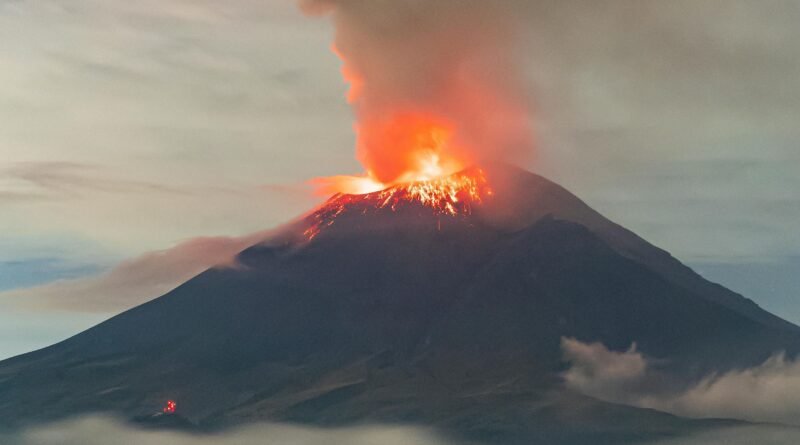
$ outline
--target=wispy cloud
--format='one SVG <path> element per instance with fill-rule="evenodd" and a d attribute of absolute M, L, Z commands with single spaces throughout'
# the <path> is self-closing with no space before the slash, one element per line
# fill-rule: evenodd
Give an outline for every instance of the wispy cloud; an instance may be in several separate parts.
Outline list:
<path fill-rule="evenodd" d="M 256 424 L 215 434 L 190 434 L 182 432 L 144 429 L 107 416 L 90 416 L 64 422 L 34 427 L 21 432 L 0 434 L 0 440 L 5 445 L 106 445 L 110 443 L 166 445 L 263 445 L 267 444 L 286 445 L 478 445 L 480 442 L 468 442 L 451 438 L 439 432 L 424 427 L 409 425 L 370 425 L 342 428 L 320 428 L 307 426 L 283 424 Z M 794 445 L 800 442 L 800 430 L 777 426 L 748 426 L 723 428 L 659 440 L 642 439 L 639 443 L 645 445 Z"/>
<path fill-rule="evenodd" d="M 588 344 L 572 339 L 562 339 L 562 349 L 566 360 L 571 363 L 571 368 L 563 375 L 567 386 L 586 394 L 603 400 L 660 410 L 682 416 L 700 418 L 728 418 L 759 422 L 771 422 L 800 426 L 800 361 L 788 360 L 784 355 L 776 355 L 757 367 L 710 375 L 690 388 L 675 389 L 667 386 L 668 376 L 661 374 L 652 366 L 653 360 L 645 357 L 633 347 L 623 352 L 611 351 L 600 343 Z"/>
<path fill-rule="evenodd" d="M 175 432 L 156 431 L 140 429 L 107 417 L 87 417 L 67 422 L 32 429 L 16 434 L 0 435 L 3 444 L 10 445 L 108 445 L 113 437 L 113 443 L 126 444 L 179 445 L 261 445 L 265 444 L 300 445 L 437 445 L 455 444 L 435 432 L 424 428 L 408 426 L 388 426 L 380 425 L 333 429 L 328 429 L 276 424 L 262 424 L 218 434 L 197 435 Z"/>
<path fill-rule="evenodd" d="M 0 236 L 17 238 L 65 235 L 87 238 L 119 256 L 133 255 L 203 234 L 243 234 L 274 226 L 308 209 L 318 198 L 295 191 L 261 188 L 261 183 L 300 184 L 311 177 L 351 170 L 350 144 L 351 129 L 336 57 L 328 52 L 329 28 L 324 22 L 307 20 L 292 1 L 232 0 L 224 3 L 208 0 L 153 1 L 45 0 L 34 2 L 0 2 L 0 57 L 0 141 L 0 207 Z"/>
<path fill-rule="evenodd" d="M 165 193 L 184 194 L 194 192 L 190 189 L 134 179 L 127 179 L 123 173 L 111 171 L 100 166 L 80 163 L 51 161 L 53 162 L 26 162 L 18 163 L 0 170 L 0 180 L 6 183 L 17 182 L 16 187 L 29 190 L 29 192 L 0 191 L 10 196 L 15 196 L 21 200 L 28 196 L 33 199 L 56 198 L 88 192 L 120 193 Z"/>
<path fill-rule="evenodd" d="M 48 198 L 40 193 L 25 192 L 5 190 L 0 190 L 0 204 L 7 203 L 25 202 L 29 202 Z"/>
<path fill-rule="evenodd" d="M 215 266 L 223 267 L 235 265 L 231 262 L 239 252 L 252 245 L 269 238 L 273 231 L 264 231 L 241 237 L 208 237 L 191 239 L 166 250 L 150 252 L 122 262 L 108 271 L 99 275 L 68 280 L 60 280 L 39 286 L 0 292 L 0 304 L 12 307 L 40 310 L 62 310 L 78 312 L 89 312 L 112 313 L 127 309 L 160 296 L 208 268 Z"/>
<path fill-rule="evenodd" d="M 99 273 L 104 269 L 103 265 L 89 262 L 79 263 L 68 263 L 56 257 L 41 257 L 12 260 L 6 260 L 0 259 L 0 291 L 36 285 L 62 279 L 82 277 Z"/>

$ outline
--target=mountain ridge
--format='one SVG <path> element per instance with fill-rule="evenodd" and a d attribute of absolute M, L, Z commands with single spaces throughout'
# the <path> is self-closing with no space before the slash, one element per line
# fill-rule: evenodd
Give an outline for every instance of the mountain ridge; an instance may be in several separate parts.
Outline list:
<path fill-rule="evenodd" d="M 759 364 L 777 350 L 794 357 L 800 348 L 800 336 L 793 325 L 743 303 L 703 293 L 710 285 L 697 286 L 668 271 L 684 265 L 642 260 L 668 254 L 609 221 L 566 190 L 541 177 L 502 164 L 483 167 L 494 190 L 493 199 L 478 204 L 469 215 L 441 215 L 418 203 L 363 213 L 360 208 L 338 214 L 336 221 L 310 240 L 303 233 L 312 220 L 308 214 L 280 236 L 258 243 L 239 254 L 237 267 L 212 268 L 166 294 L 49 348 L 0 362 L 0 423 L 10 426 L 51 420 L 78 413 L 108 411 L 132 418 L 161 406 L 166 399 L 178 400 L 187 419 L 209 428 L 265 420 L 333 425 L 369 422 L 410 422 L 438 427 L 463 437 L 505 443 L 555 437 L 561 444 L 587 437 L 634 437 L 596 419 L 619 408 L 566 391 L 559 378 L 564 369 L 559 342 L 564 337 L 601 342 L 614 350 L 626 350 L 634 341 L 647 356 L 669 359 L 664 368 L 688 384 L 707 374 Z M 649 421 L 654 434 L 668 434 L 709 425 L 625 407 L 627 415 Z M 600 416 L 580 421 L 591 426 L 570 435 L 560 430 L 578 422 L 572 403 Z"/>

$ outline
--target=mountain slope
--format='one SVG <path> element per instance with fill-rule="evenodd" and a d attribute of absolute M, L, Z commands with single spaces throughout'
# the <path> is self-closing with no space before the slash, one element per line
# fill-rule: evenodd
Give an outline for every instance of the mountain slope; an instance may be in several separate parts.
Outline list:
<path fill-rule="evenodd" d="M 705 281 L 665 253 L 605 219 L 569 193 L 542 178 L 511 167 L 496 165 L 485 168 L 495 194 L 469 215 L 445 216 L 417 203 L 368 211 L 359 203 L 347 208 L 311 241 L 302 235 L 313 214 L 282 235 L 241 252 L 238 267 L 210 269 L 164 296 L 126 312 L 57 345 L 0 363 L 0 424 L 15 426 L 84 412 L 111 411 L 133 418 L 159 408 L 167 398 L 178 400 L 182 415 L 208 428 L 259 420 L 285 420 L 334 425 L 369 421 L 421 423 L 440 427 L 464 437 L 508 443 L 534 438 L 577 443 L 591 436 L 596 443 L 634 441 L 638 434 L 620 424 L 601 421 L 618 415 L 637 420 L 627 426 L 647 425 L 648 434 L 658 436 L 706 426 L 649 411 L 606 404 L 566 392 L 560 384 L 562 336 L 600 342 L 620 351 L 635 342 L 646 355 L 668 359 L 666 369 L 687 383 L 708 372 L 759 364 L 777 350 L 797 354 L 800 338 L 796 328 L 734 294 Z"/>
<path fill-rule="evenodd" d="M 701 297 L 723 305 L 759 322 L 775 327 L 800 332 L 800 328 L 762 309 L 752 301 L 715 283 L 708 281 L 663 250 L 654 246 L 632 232 L 602 216 L 566 189 L 540 176 L 502 164 L 494 164 L 485 169 L 500 198 L 487 205 L 482 216 L 495 225 L 512 230 L 526 226 L 546 215 L 552 215 L 560 219 L 576 222 L 590 229 L 620 254 L 643 264 L 674 284 L 691 291 Z"/>

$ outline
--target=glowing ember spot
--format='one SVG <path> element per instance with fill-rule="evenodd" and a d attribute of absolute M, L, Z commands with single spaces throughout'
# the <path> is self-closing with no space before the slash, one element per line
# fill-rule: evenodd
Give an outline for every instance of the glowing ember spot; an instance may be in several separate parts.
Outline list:
<path fill-rule="evenodd" d="M 341 214 L 349 209 L 359 209 L 363 213 L 381 209 L 396 211 L 404 204 L 419 204 L 431 209 L 433 214 L 453 217 L 471 215 L 474 205 L 482 202 L 485 198 L 493 195 L 483 171 L 477 169 L 470 172 L 437 177 L 433 179 L 395 185 L 380 191 L 364 194 L 340 194 L 335 196 L 314 213 L 308 217 L 310 224 L 303 234 L 311 241 L 325 228 L 333 225 Z"/>
<path fill-rule="evenodd" d="M 176 410 L 177 405 L 175 401 L 169 399 L 166 403 L 165 407 L 163 409 L 163 413 L 166 414 L 174 414 Z"/>

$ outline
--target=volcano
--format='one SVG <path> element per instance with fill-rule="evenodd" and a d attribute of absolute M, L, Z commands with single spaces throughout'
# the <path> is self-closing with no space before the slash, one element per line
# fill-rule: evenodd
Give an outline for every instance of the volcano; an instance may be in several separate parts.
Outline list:
<path fill-rule="evenodd" d="M 203 430 L 263 420 L 335 425 L 381 422 L 425 424 L 470 441 L 493 443 L 622 443 L 710 427 L 715 421 L 692 421 L 648 410 L 605 403 L 567 390 L 560 376 L 566 368 L 560 347 L 562 337 L 602 343 L 615 350 L 627 350 L 633 342 L 643 354 L 662 359 L 665 370 L 688 384 L 710 373 L 758 365 L 779 350 L 793 358 L 800 349 L 800 328 L 765 311 L 746 298 L 706 280 L 662 250 L 600 215 L 565 189 L 537 175 L 503 164 L 491 164 L 459 173 L 457 178 L 484 178 L 452 193 L 442 208 L 406 188 L 366 195 L 337 195 L 314 212 L 296 221 L 281 234 L 240 252 L 236 266 L 213 267 L 161 297 L 130 310 L 56 345 L 0 363 L 0 425 L 14 427 L 93 412 L 109 412 L 133 419 L 161 409 L 167 399 L 178 401 L 179 414 Z"/>

